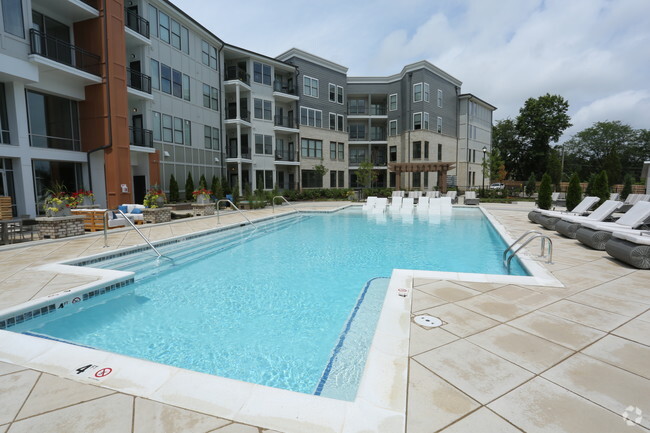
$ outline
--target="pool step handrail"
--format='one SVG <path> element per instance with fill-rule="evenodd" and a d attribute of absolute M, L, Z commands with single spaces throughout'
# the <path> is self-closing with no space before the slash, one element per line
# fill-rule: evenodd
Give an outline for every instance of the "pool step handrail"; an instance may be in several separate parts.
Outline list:
<path fill-rule="evenodd" d="M 119 212 L 122 216 L 140 236 L 148 245 L 158 256 L 158 258 L 160 258 L 164 257 L 156 248 L 147 238 L 136 226 L 133 221 L 124 214 L 122 210 L 118 209 L 115 211 Z M 106 218 L 105 220 L 105 225 L 106 223 Z"/>
<path fill-rule="evenodd" d="M 294 205 L 289 202 L 284 196 L 279 195 L 273 197 L 272 202 L 273 214 L 275 211 L 275 200 L 276 198 L 280 198 L 290 206 L 298 213 L 300 213 L 300 210 Z"/>
<path fill-rule="evenodd" d="M 518 239 L 514 242 L 504 251 L 503 262 L 508 271 L 510 270 L 510 265 L 511 261 L 518 253 L 521 250 L 532 241 L 536 239 L 541 239 L 541 250 L 540 257 L 545 257 L 545 249 L 546 241 L 548 241 L 548 255 L 547 264 L 552 264 L 553 248 L 552 241 L 549 236 L 533 230 L 530 231 L 525 233 Z M 518 242 L 528 235 L 527 239 L 516 248 L 513 248 Z M 512 253 L 506 259 L 506 255 L 511 249 Z"/>
<path fill-rule="evenodd" d="M 216 202 L 217 219 L 218 219 L 217 223 L 220 224 L 220 211 L 219 204 L 222 202 L 226 202 L 230 204 L 234 209 L 242 215 L 256 231 L 258 227 L 229 199 L 221 199 Z"/>

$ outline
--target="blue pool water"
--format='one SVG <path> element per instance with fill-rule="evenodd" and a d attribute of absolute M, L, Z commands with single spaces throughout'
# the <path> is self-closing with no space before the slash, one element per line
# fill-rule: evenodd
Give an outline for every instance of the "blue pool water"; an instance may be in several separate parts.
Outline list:
<path fill-rule="evenodd" d="M 285 217 L 261 224 L 259 230 L 243 227 L 187 241 L 186 245 L 161 246 L 162 253 L 176 259 L 174 267 L 164 260 L 159 267 L 148 251 L 94 265 L 111 268 L 134 269 L 138 274 L 129 291 L 105 296 L 73 314 L 53 316 L 52 320 L 31 324 L 29 331 L 109 351 L 230 378 L 307 393 L 314 393 L 350 400 L 354 398 L 386 290 L 388 280 L 375 277 L 390 277 L 393 268 L 507 274 L 500 260 L 505 244 L 481 212 L 474 209 L 456 208 L 452 217 L 423 220 L 368 216 L 357 210 L 347 210 L 331 215 L 315 214 L 305 217 Z M 528 275 L 514 260 L 510 274 Z"/>

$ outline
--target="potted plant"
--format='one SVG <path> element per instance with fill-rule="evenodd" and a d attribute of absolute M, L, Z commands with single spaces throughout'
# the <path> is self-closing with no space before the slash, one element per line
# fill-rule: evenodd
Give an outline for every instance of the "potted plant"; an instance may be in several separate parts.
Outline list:
<path fill-rule="evenodd" d="M 159 186 L 155 185 L 150 187 L 146 194 L 144 198 L 143 203 L 145 207 L 154 209 L 160 207 L 164 205 L 166 201 L 166 197 L 164 192 Z"/>
<path fill-rule="evenodd" d="M 88 207 L 94 204 L 94 193 L 90 190 L 85 190 L 81 189 L 72 194 L 71 196 L 74 202 L 73 208 L 82 207 Z"/>
<path fill-rule="evenodd" d="M 67 193 L 65 185 L 58 183 L 54 183 L 51 188 L 47 190 L 47 196 L 44 202 L 43 208 L 45 211 L 47 217 L 54 217 L 71 216 L 71 208 L 75 207 L 75 199 Z"/>
<path fill-rule="evenodd" d="M 192 194 L 198 205 L 199 204 L 206 204 L 210 203 L 210 196 L 212 195 L 212 191 L 209 190 L 205 188 L 201 188 L 194 190 Z"/>

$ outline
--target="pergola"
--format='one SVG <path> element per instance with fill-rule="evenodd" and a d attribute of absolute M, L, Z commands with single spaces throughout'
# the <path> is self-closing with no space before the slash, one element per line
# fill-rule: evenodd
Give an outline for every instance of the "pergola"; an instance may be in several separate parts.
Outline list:
<path fill-rule="evenodd" d="M 447 193 L 447 172 L 455 167 L 453 163 L 443 162 L 410 162 L 408 163 L 389 163 L 388 166 L 389 170 L 396 173 L 396 190 L 400 190 L 400 174 L 410 172 L 439 172 L 440 185 L 439 186 L 442 193 Z"/>

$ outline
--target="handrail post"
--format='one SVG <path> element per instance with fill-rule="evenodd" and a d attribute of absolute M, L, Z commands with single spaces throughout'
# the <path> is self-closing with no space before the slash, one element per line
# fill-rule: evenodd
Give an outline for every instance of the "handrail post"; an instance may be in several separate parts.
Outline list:
<path fill-rule="evenodd" d="M 216 204 L 217 212 L 218 224 L 220 224 L 219 204 L 222 202 L 227 202 L 238 212 L 242 215 L 255 230 L 257 230 L 257 226 L 229 199 L 219 199 Z"/>
<path fill-rule="evenodd" d="M 275 210 L 275 200 L 276 198 L 280 198 L 283 200 L 290 206 L 298 213 L 300 212 L 300 210 L 288 201 L 284 196 L 278 195 L 279 196 L 274 196 L 272 200 L 273 210 L 273 214 Z"/>
<path fill-rule="evenodd" d="M 107 218 L 109 210 L 105 210 L 103 214 L 104 235 L 104 248 L 108 247 L 107 237 L 108 227 Z"/>
<path fill-rule="evenodd" d="M 163 256 L 162 255 L 155 247 L 144 235 L 135 225 L 123 212 L 122 210 L 118 209 L 117 210 L 124 218 L 136 231 L 149 246 L 158 256 L 159 258 Z"/>

